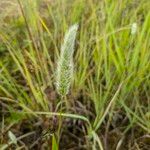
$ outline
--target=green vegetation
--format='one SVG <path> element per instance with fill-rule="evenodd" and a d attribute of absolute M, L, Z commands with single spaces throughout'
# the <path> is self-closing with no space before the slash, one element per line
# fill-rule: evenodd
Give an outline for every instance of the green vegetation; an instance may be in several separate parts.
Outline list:
<path fill-rule="evenodd" d="M 150 10 L 150 0 L 19 0 L 7 1 L 1 0 L 0 3 L 0 150 L 12 149 L 23 150 L 31 149 L 74 150 L 140 150 L 150 150 Z M 70 52 L 70 58 L 67 57 Z M 66 50 L 66 53 L 61 53 Z M 74 26 L 69 30 L 72 25 Z"/>

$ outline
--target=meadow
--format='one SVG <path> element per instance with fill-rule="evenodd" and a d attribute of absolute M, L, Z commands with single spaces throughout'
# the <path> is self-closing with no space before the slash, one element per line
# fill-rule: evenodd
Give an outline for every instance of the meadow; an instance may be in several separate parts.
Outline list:
<path fill-rule="evenodd" d="M 104 150 L 150 150 L 150 0 L 11 0 L 0 0 L 0 150 Z"/>

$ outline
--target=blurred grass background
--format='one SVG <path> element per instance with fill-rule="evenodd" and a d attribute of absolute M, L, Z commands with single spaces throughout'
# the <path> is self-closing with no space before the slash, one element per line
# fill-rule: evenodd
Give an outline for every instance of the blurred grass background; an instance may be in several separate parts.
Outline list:
<path fill-rule="evenodd" d="M 150 27 L 150 0 L 54 0 L 19 0 L 7 1 L 1 0 L 0 5 L 0 91 L 1 125 L 0 145 L 5 146 L 10 140 L 6 133 L 10 130 L 18 137 L 31 132 L 39 138 L 41 133 L 47 129 L 56 127 L 56 132 L 50 131 L 48 139 L 42 139 L 49 149 L 53 144 L 59 145 L 61 149 L 98 149 L 150 149 L 150 140 L 149 136 L 150 128 Z M 74 76 L 74 82 L 72 83 L 68 99 L 71 103 L 70 111 L 66 112 L 64 105 L 60 109 L 61 101 L 55 90 L 55 70 L 59 56 L 60 48 L 63 41 L 64 35 L 68 28 L 75 23 L 79 24 L 78 36 L 77 37 L 74 58 L 75 67 Z M 52 120 L 43 112 L 60 112 L 60 110 L 67 114 L 75 114 L 79 117 L 75 122 L 73 118 L 64 120 L 67 125 L 61 123 L 53 115 Z M 29 142 L 25 140 L 16 144 L 9 145 L 16 148 L 22 147 L 22 149 L 34 149 L 41 148 L 35 141 L 39 139 L 31 136 L 32 140 Z M 131 29 L 133 23 L 137 23 L 137 32 L 132 36 Z M 68 132 L 72 132 L 67 128 L 72 128 L 73 136 L 80 138 L 75 143 Z M 80 121 L 81 116 L 86 117 L 90 123 L 90 125 Z M 91 138 L 85 138 L 91 132 Z M 70 146 L 64 139 L 70 140 Z M 38 129 L 34 126 L 39 122 Z M 20 127 L 25 123 L 25 127 Z M 69 126 L 69 122 L 73 123 Z M 42 128 L 40 132 L 39 126 Z"/>

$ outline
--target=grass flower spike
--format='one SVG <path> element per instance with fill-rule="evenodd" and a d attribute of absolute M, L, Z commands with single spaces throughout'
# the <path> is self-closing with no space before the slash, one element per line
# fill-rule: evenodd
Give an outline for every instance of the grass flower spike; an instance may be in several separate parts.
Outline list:
<path fill-rule="evenodd" d="M 58 62 L 56 78 L 56 84 L 57 92 L 62 96 L 64 96 L 68 94 L 69 89 L 70 85 L 73 75 L 73 57 L 75 41 L 77 31 L 78 27 L 78 25 L 76 24 L 74 25 L 73 25 L 65 35 L 64 42 L 61 48 L 60 57 Z"/>
<path fill-rule="evenodd" d="M 137 30 L 137 23 L 133 23 L 131 27 L 131 34 L 134 35 L 136 34 Z"/>

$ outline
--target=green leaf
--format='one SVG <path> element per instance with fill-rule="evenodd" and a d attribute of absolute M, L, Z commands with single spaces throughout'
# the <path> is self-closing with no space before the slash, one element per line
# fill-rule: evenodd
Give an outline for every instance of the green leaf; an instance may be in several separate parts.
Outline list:
<path fill-rule="evenodd" d="M 53 133 L 52 142 L 52 150 L 58 150 L 58 145 L 54 134 Z"/>
<path fill-rule="evenodd" d="M 17 144 L 17 139 L 15 135 L 10 131 L 9 130 L 8 135 L 11 141 L 15 144 Z"/>

